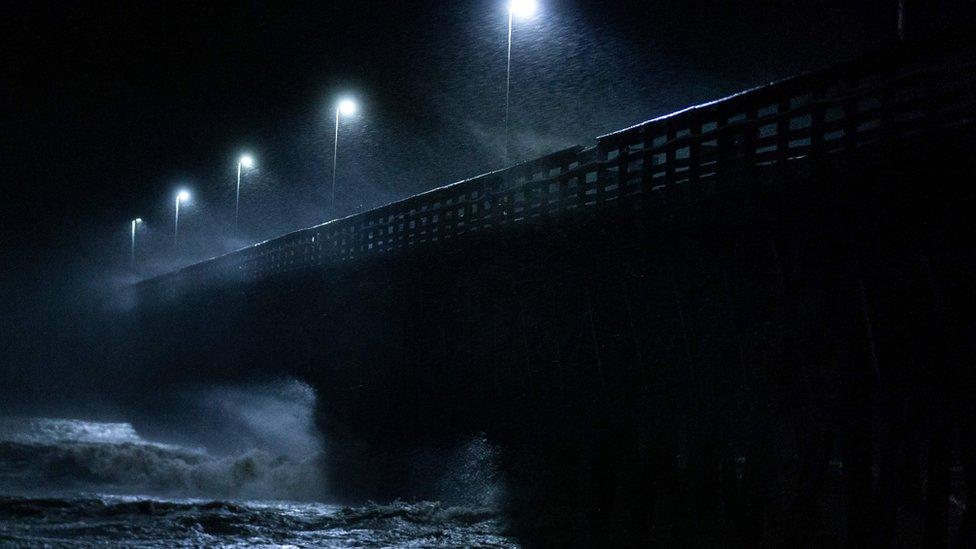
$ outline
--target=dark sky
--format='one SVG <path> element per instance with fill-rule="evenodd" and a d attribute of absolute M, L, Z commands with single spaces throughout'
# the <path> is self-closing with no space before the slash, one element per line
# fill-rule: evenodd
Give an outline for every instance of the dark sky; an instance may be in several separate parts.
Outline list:
<path fill-rule="evenodd" d="M 195 192 L 184 212 L 182 261 L 211 256 L 230 246 L 235 159 L 241 150 L 253 151 L 261 168 L 246 178 L 241 221 L 248 242 L 325 220 L 332 153 L 332 101 L 342 91 L 359 97 L 362 112 L 343 126 L 338 191 L 342 213 L 378 204 L 501 166 L 500 132 L 503 118 L 506 16 L 504 0 L 409 2 L 384 1 L 348 2 L 28 2 L 6 7 L 1 29 L 4 39 L 0 165 L 3 179 L 0 310 L 16 333 L 19 319 L 71 293 L 97 287 L 126 269 L 129 219 L 139 215 L 147 220 L 139 259 L 145 271 L 172 268 L 172 196 L 181 182 Z M 515 24 L 512 115 L 517 154 L 522 158 L 577 143 L 590 144 L 594 136 L 698 102 L 852 57 L 893 40 L 896 2 L 875 0 L 771 1 L 622 1 L 541 0 L 537 18 Z"/>

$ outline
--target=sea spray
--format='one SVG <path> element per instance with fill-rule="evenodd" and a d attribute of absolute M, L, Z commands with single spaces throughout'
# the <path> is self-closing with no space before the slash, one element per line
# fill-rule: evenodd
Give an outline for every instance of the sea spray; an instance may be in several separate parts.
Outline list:
<path fill-rule="evenodd" d="M 213 455 L 201 448 L 187 447 L 144 440 L 128 424 L 40 418 L 17 418 L 0 421 L 0 488 L 7 492 L 95 491 L 117 493 L 145 493 L 182 496 L 311 499 L 320 496 L 321 485 L 316 455 L 296 457 L 276 454 L 262 449 L 253 449 L 230 455 Z"/>

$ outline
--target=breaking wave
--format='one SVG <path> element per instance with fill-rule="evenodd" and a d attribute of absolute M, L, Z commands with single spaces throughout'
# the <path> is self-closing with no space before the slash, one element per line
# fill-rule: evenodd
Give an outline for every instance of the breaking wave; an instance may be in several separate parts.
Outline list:
<path fill-rule="evenodd" d="M 445 498 L 472 505 L 450 505 L 431 501 L 374 503 L 349 508 L 324 502 L 323 447 L 311 429 L 314 395 L 302 384 L 288 383 L 271 386 L 208 389 L 182 394 L 184 405 L 147 429 L 127 423 L 44 418 L 0 418 L 0 546 L 45 547 L 49 546 L 230 547 L 255 546 L 338 547 L 517 547 L 497 509 L 493 475 L 493 449 L 482 436 L 449 453 L 417 457 L 416 468 L 446 470 L 438 490 Z"/>
<path fill-rule="evenodd" d="M 0 419 L 0 486 L 5 492 L 29 493 L 94 491 L 125 494 L 132 493 L 194 497 L 272 498 L 307 499 L 318 497 L 322 486 L 316 455 L 306 456 L 302 459 L 272 453 L 266 450 L 254 449 L 230 455 L 213 455 L 202 449 L 154 442 L 142 439 L 129 424 L 41 418 Z"/>

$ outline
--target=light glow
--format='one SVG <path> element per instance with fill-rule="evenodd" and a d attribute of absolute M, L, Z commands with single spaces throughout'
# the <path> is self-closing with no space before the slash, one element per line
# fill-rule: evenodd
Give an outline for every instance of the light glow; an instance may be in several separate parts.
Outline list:
<path fill-rule="evenodd" d="M 353 100 L 349 99 L 344 99 L 339 102 L 338 108 L 339 113 L 345 116 L 349 116 L 355 114 L 357 110 L 357 104 Z"/>
<path fill-rule="evenodd" d="M 254 158 L 246 154 L 241 157 L 239 161 L 241 166 L 249 169 L 254 166 Z"/>
<path fill-rule="evenodd" d="M 534 0 L 511 0 L 509 4 L 509 10 L 512 15 L 519 18 L 531 18 L 535 13 L 537 9 L 537 2 Z"/>
<path fill-rule="evenodd" d="M 190 194 L 189 192 L 185 190 L 180 190 L 177 196 L 177 200 L 181 202 L 184 202 L 190 199 Z"/>

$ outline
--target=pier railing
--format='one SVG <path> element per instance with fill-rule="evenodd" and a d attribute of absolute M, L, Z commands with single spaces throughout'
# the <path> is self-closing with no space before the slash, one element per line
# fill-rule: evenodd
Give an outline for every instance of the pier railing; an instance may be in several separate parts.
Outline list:
<path fill-rule="evenodd" d="M 905 45 L 831 68 L 758 87 L 716 101 L 692 107 L 598 138 L 595 147 L 572 147 L 547 156 L 422 193 L 379 208 L 298 231 L 146 281 L 147 286 L 172 282 L 195 284 L 230 275 L 243 283 L 291 272 L 320 268 L 366 256 L 391 252 L 542 217 L 566 219 L 582 212 L 617 214 L 642 211 L 650 201 L 672 189 L 721 184 L 721 175 L 732 170 L 800 161 L 815 161 L 837 153 L 896 142 L 904 145 L 917 135 L 946 134 L 963 127 L 972 127 L 976 118 L 976 48 L 971 44 L 934 43 Z"/>

